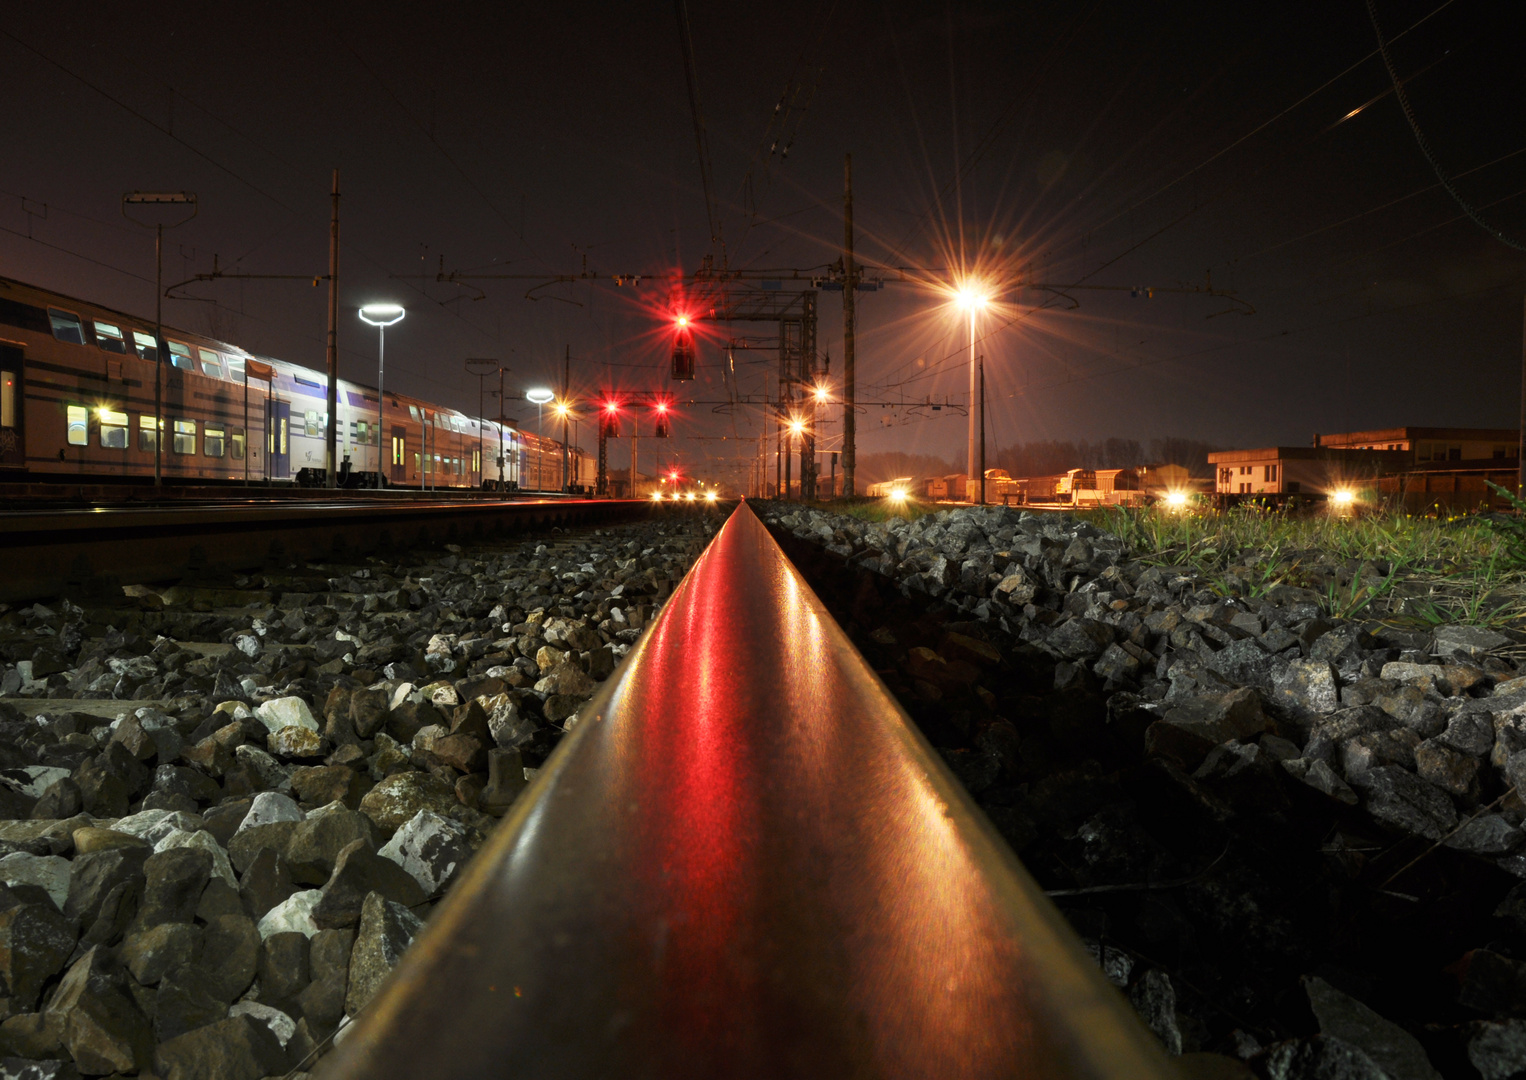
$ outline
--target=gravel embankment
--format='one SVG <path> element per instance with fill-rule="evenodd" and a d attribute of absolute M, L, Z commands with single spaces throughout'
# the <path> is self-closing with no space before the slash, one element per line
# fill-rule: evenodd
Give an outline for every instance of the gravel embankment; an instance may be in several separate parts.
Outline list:
<path fill-rule="evenodd" d="M 879 524 L 782 504 L 755 504 L 878 671 L 1169 1050 L 1206 1075 L 1306 1079 L 1461 1076 L 1502 1080 L 1526 1070 L 1526 809 L 1515 788 L 1526 776 L 1526 683 L 1515 663 L 1522 636 L 1455 624 L 1432 630 L 1328 617 L 1316 592 L 1282 585 L 1255 599 L 1219 595 L 1193 572 L 1148 564 L 1116 538 L 1072 517 L 976 507 Z"/>
<path fill-rule="evenodd" d="M 462 869 L 709 540 L 721 519 L 699 512 L 508 542 L 339 564 L 290 566 L 233 580 L 131 588 L 111 603 L 59 601 L 0 613 L 0 1080 L 151 1074 L 163 1080 L 258 1080 L 299 1066 L 364 1005 Z"/>

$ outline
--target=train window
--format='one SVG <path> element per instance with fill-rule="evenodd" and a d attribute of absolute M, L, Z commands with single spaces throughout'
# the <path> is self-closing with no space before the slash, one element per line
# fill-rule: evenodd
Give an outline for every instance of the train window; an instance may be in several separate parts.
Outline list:
<path fill-rule="evenodd" d="M 320 423 L 320 413 L 316 411 L 307 411 L 304 416 L 305 424 L 305 432 L 308 437 L 320 437 L 323 433 Z"/>
<path fill-rule="evenodd" d="M 16 376 L 12 371 L 0 372 L 0 427 L 15 427 L 15 400 Z"/>
<path fill-rule="evenodd" d="M 210 377 L 217 378 L 223 378 L 223 368 L 221 359 L 215 351 L 200 347 L 199 352 L 201 361 L 202 373 Z"/>
<path fill-rule="evenodd" d="M 221 458 L 225 455 L 225 447 L 226 437 L 224 428 L 207 426 L 203 430 L 203 451 L 205 456 Z"/>
<path fill-rule="evenodd" d="M 230 354 L 225 357 L 227 364 L 229 377 L 235 380 L 241 380 L 245 378 L 245 370 L 244 357 Z"/>
<path fill-rule="evenodd" d="M 67 424 L 67 441 L 69 445 L 82 446 L 88 445 L 88 413 L 85 407 L 79 406 L 67 406 L 66 420 Z"/>
<path fill-rule="evenodd" d="M 103 350 L 124 355 L 127 349 L 121 330 L 118 326 L 96 320 L 94 324 L 97 343 Z"/>
<path fill-rule="evenodd" d="M 189 347 L 181 343 L 173 341 L 167 341 L 171 363 L 176 367 L 184 370 L 195 371 L 195 365 Z"/>
<path fill-rule="evenodd" d="M 81 345 L 85 344 L 84 330 L 78 315 L 71 313 L 49 308 L 48 312 L 53 334 L 57 340 L 68 343 Z"/>
<path fill-rule="evenodd" d="M 472 470 L 475 473 L 481 471 L 481 449 L 473 449 Z"/>
<path fill-rule="evenodd" d="M 298 376 L 294 376 L 294 381 L 298 384 L 312 388 L 323 389 L 323 384 L 316 381 L 311 380 Z"/>
<path fill-rule="evenodd" d="M 157 443 L 155 418 L 147 415 L 139 415 L 138 450 L 150 453 L 155 452 Z M 163 421 L 161 419 L 157 425 L 158 432 L 163 430 Z"/>
<path fill-rule="evenodd" d="M 392 464 L 395 466 L 402 466 L 405 462 L 405 440 L 403 436 L 394 435 L 392 439 Z"/>
<path fill-rule="evenodd" d="M 245 445 L 246 435 L 243 428 L 229 428 L 230 457 L 235 460 L 242 460 L 245 456 Z"/>
<path fill-rule="evenodd" d="M 176 419 L 173 423 L 173 439 L 172 448 L 176 454 L 194 454 L 196 450 L 196 421 Z"/>
<path fill-rule="evenodd" d="M 140 359 L 151 361 L 156 361 L 158 357 L 158 350 L 154 336 L 138 331 L 132 331 L 132 337 L 135 350 Z"/>
<path fill-rule="evenodd" d="M 421 420 L 419 409 L 415 406 L 411 405 L 408 407 L 411 417 L 416 421 Z"/>
<path fill-rule="evenodd" d="M 127 439 L 128 417 L 126 413 L 114 411 L 104 408 L 98 408 L 97 413 L 100 423 L 100 444 L 103 448 L 120 449 L 127 449 Z"/>

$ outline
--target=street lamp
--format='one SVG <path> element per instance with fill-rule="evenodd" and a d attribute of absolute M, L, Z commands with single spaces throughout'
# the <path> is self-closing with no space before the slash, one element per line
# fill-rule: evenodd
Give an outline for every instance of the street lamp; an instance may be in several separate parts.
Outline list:
<path fill-rule="evenodd" d="M 377 470 L 376 488 L 382 487 L 384 423 L 384 401 L 383 394 L 385 329 L 403 319 L 406 311 L 402 306 L 391 303 L 375 303 L 362 306 L 357 313 L 362 321 L 379 329 L 378 377 Z"/>
<path fill-rule="evenodd" d="M 525 397 L 529 402 L 537 405 L 537 463 L 536 476 L 537 490 L 543 490 L 542 484 L 543 450 L 543 406 L 556 398 L 554 392 L 547 388 L 537 387 L 526 392 Z"/>
<path fill-rule="evenodd" d="M 968 312 L 969 342 L 969 377 L 970 403 L 967 446 L 967 487 L 972 483 L 978 485 L 983 477 L 978 475 L 977 446 L 978 412 L 982 406 L 977 387 L 977 367 L 975 351 L 975 320 L 977 312 L 987 306 L 989 298 L 977 289 L 967 285 L 961 288 L 956 295 L 956 303 Z M 967 489 L 966 498 L 971 499 L 973 494 Z"/>

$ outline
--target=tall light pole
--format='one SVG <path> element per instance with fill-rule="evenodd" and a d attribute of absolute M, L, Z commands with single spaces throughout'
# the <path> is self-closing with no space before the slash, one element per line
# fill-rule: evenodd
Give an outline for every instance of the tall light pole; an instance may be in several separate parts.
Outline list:
<path fill-rule="evenodd" d="M 976 413 L 980 406 L 980 397 L 975 347 L 975 326 L 976 312 L 988 305 L 988 297 L 974 288 L 966 286 L 957 293 L 957 304 L 968 312 L 969 344 L 969 382 L 970 400 L 967 448 L 967 484 L 966 499 L 974 499 L 974 490 L 980 483 L 978 456 L 978 433 L 980 418 Z"/>
<path fill-rule="evenodd" d="M 406 311 L 402 306 L 391 303 L 377 303 L 363 306 L 359 310 L 360 319 L 370 325 L 377 327 L 379 331 L 377 448 L 378 452 L 376 488 L 382 487 L 384 426 L 384 401 L 383 394 L 385 329 L 403 319 Z"/>
<path fill-rule="evenodd" d="M 156 232 L 156 315 L 155 338 L 155 434 L 154 486 L 162 487 L 162 448 L 164 429 L 162 390 L 162 371 L 165 349 L 162 333 L 162 302 L 164 291 L 162 283 L 162 239 L 165 223 L 160 221 L 154 225 Z M 153 193 L 134 191 L 124 195 L 122 201 L 122 213 L 129 220 L 134 220 L 127 212 L 127 206 L 160 205 L 189 206 L 190 212 L 178 220 L 169 223 L 169 227 L 175 227 L 194 218 L 199 210 L 196 194 L 187 192 Z M 246 431 L 246 454 L 248 440 Z M 143 226 L 147 223 L 134 222 Z"/>
<path fill-rule="evenodd" d="M 541 490 L 542 479 L 543 449 L 543 406 L 555 399 L 555 395 L 549 388 L 537 387 L 526 392 L 525 397 L 530 403 L 537 404 L 537 442 L 536 475 L 537 490 Z"/>

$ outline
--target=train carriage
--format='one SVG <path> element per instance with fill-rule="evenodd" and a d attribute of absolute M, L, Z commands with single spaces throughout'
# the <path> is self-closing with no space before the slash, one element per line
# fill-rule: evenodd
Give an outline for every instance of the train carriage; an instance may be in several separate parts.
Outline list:
<path fill-rule="evenodd" d="M 178 481 L 322 482 L 327 419 L 327 374 L 167 326 L 157 338 L 148 320 L 0 277 L 0 479 L 152 478 L 158 442 L 161 476 Z M 504 485 L 523 490 L 558 490 L 562 484 L 562 448 L 558 442 L 390 391 L 379 423 L 377 389 L 342 379 L 337 388 L 337 438 L 341 469 L 353 485 L 381 483 L 398 487 L 469 488 Z M 591 480 L 588 458 L 574 450 L 569 474 L 574 485 Z M 155 424 L 155 368 L 159 372 L 162 427 Z"/>

